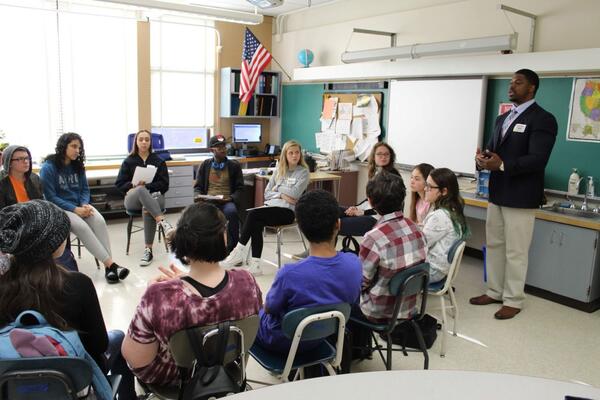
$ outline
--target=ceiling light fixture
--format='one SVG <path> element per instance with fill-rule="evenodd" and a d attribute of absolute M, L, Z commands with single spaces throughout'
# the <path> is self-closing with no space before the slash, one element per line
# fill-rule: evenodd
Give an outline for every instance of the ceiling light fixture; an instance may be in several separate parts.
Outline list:
<path fill-rule="evenodd" d="M 421 44 L 416 44 L 404 46 L 373 49 L 357 51 L 349 51 L 342 53 L 341 60 L 345 63 L 353 63 L 394 59 L 403 58 L 417 58 L 423 56 L 436 56 L 456 54 L 465 54 L 469 53 L 498 51 L 503 52 L 510 52 L 516 48 L 518 35 L 516 32 L 512 34 L 450 41 Z"/>
<path fill-rule="evenodd" d="M 262 9 L 278 7 L 282 5 L 284 1 L 285 0 L 246 0 L 246 1 L 254 6 Z"/>
<path fill-rule="evenodd" d="M 156 0 L 99 0 L 102 1 L 146 8 L 152 9 L 156 9 L 201 15 L 213 19 L 236 23 L 254 25 L 263 23 L 263 15 L 239 11 L 227 10 L 227 9 L 193 5 L 174 3 Z"/>

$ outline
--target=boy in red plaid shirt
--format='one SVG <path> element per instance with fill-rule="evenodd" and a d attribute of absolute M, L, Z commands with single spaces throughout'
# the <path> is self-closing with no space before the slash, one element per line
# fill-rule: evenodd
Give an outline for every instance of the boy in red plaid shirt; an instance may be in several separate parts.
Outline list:
<path fill-rule="evenodd" d="M 359 255 L 363 269 L 363 274 L 360 303 L 360 311 L 369 321 L 377 323 L 384 323 L 392 316 L 395 300 L 389 291 L 389 283 L 391 278 L 400 271 L 411 266 L 424 262 L 426 257 L 426 245 L 424 236 L 415 223 L 403 216 L 404 201 L 406 193 L 406 189 L 401 177 L 383 172 L 376 175 L 367 185 L 367 195 L 370 203 L 381 217 L 372 230 L 366 233 L 361 244 Z M 406 318 L 406 311 L 401 309 L 399 317 Z"/>

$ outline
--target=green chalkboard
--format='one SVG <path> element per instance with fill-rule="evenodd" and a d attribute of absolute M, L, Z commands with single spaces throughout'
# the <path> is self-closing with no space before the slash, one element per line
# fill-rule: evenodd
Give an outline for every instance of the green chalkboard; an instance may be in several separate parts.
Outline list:
<path fill-rule="evenodd" d="M 282 144 L 291 139 L 297 140 L 302 145 L 303 149 L 313 152 L 318 152 L 315 141 L 314 134 L 320 131 L 320 118 L 322 106 L 322 97 L 324 92 L 324 88 L 323 84 L 300 84 L 298 85 L 283 85 L 282 92 L 282 121 L 281 142 Z"/>
<path fill-rule="evenodd" d="M 573 82 L 574 78 L 541 78 L 540 87 L 536 96 L 537 103 L 555 116 L 558 123 L 558 132 L 556 142 L 546 169 L 545 182 L 546 188 L 566 191 L 568 178 L 572 168 L 578 168 L 581 176 L 593 175 L 596 179 L 600 178 L 600 144 L 596 143 L 570 141 L 566 140 L 571 97 Z M 488 85 L 486 108 L 484 143 L 486 143 L 493 130 L 494 121 L 498 113 L 499 103 L 508 101 L 507 96 L 509 79 L 490 79 Z"/>

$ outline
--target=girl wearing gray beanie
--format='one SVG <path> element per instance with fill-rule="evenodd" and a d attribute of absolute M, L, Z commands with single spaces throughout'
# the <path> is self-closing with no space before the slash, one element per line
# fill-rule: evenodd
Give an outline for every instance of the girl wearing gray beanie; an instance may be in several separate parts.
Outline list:
<path fill-rule="evenodd" d="M 133 377 L 119 351 L 124 335 L 120 330 L 107 333 L 94 285 L 90 278 L 78 272 L 70 272 L 55 263 L 54 259 L 62 255 L 70 230 L 70 222 L 65 212 L 52 203 L 42 200 L 33 200 L 12 205 L 0 210 L 0 252 L 10 254 L 7 265 L 0 273 L 0 328 L 10 323 L 24 310 L 35 310 L 41 313 L 52 326 L 62 330 L 77 330 L 86 350 L 105 373 L 111 369 L 113 373 L 124 375 L 119 392 L 121 399 L 135 399 Z"/>

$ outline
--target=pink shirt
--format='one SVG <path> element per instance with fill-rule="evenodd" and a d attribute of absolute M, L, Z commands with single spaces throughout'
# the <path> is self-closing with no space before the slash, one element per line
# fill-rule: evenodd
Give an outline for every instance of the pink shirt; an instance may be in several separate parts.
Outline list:
<path fill-rule="evenodd" d="M 425 218 L 429 212 L 430 207 L 430 203 L 429 203 L 418 197 L 416 205 L 417 224 L 422 225 L 423 223 Z"/>

